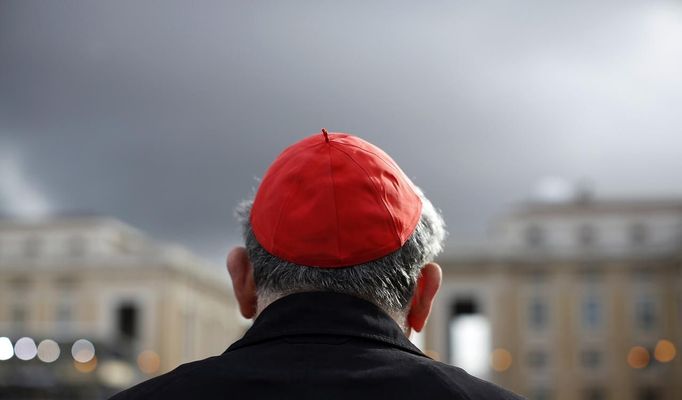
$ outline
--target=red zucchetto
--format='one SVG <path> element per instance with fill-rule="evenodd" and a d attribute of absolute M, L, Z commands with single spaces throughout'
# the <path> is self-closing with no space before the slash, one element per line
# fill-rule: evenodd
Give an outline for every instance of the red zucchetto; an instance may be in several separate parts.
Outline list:
<path fill-rule="evenodd" d="M 255 237 L 263 248 L 279 258 L 301 265 L 328 268 L 344 267 L 362 264 L 385 256 L 399 249 L 413 232 L 421 216 L 422 203 L 413 184 L 396 163 L 381 149 L 357 137 L 343 133 L 328 133 L 324 129 L 321 134 L 310 136 L 290 146 L 281 153 L 268 169 L 259 187 L 251 210 L 250 221 Z"/>

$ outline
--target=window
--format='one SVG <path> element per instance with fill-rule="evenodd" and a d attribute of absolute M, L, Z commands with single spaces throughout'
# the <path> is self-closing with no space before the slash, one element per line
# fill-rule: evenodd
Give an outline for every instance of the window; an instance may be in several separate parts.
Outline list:
<path fill-rule="evenodd" d="M 42 244 L 42 239 L 36 236 L 31 236 L 25 239 L 24 246 L 24 254 L 26 257 L 33 258 L 37 257 L 40 255 Z"/>
<path fill-rule="evenodd" d="M 65 324 L 69 324 L 72 319 L 72 305 L 70 301 L 66 300 L 60 300 L 57 309 L 57 318 L 58 323 Z"/>
<path fill-rule="evenodd" d="M 136 339 L 139 334 L 138 308 L 133 304 L 128 303 L 120 306 L 117 313 L 117 329 L 119 336 L 123 339 L 130 341 Z"/>
<path fill-rule="evenodd" d="M 580 360 L 582 366 L 587 369 L 596 369 L 600 367 L 602 362 L 602 356 L 601 352 L 593 349 L 586 350 L 582 350 Z"/>
<path fill-rule="evenodd" d="M 590 330 L 594 330 L 600 327 L 602 320 L 602 309 L 600 301 L 596 295 L 588 295 L 583 299 L 582 306 L 582 324 L 584 329 Z"/>
<path fill-rule="evenodd" d="M 640 223 L 636 223 L 631 225 L 629 229 L 629 233 L 630 243 L 634 245 L 640 245 L 645 243 L 648 235 L 647 228 L 644 224 Z"/>
<path fill-rule="evenodd" d="M 61 335 L 70 335 L 73 328 L 74 316 L 74 303 L 72 295 L 67 292 L 62 292 L 57 302 L 55 312 L 55 323 L 57 332 Z"/>
<path fill-rule="evenodd" d="M 75 257 L 79 257 L 84 255 L 86 251 L 86 244 L 85 239 L 79 236 L 73 236 L 68 239 L 68 245 L 67 243 L 68 251 L 68 255 Z"/>
<path fill-rule="evenodd" d="M 529 368 L 532 369 L 543 369 L 547 367 L 548 363 L 548 355 L 545 351 L 541 350 L 533 350 L 528 352 L 526 361 Z"/>
<path fill-rule="evenodd" d="M 535 297 L 531 299 L 528 307 L 529 323 L 530 328 L 535 329 L 541 330 L 545 328 L 547 324 L 548 320 L 548 308 L 546 304 L 541 297 Z"/>
<path fill-rule="evenodd" d="M 538 247 L 544 244 L 545 240 L 544 233 L 543 229 L 539 226 L 535 225 L 530 225 L 526 228 L 525 235 L 526 244 L 531 247 Z"/>
<path fill-rule="evenodd" d="M 533 269 L 528 272 L 528 281 L 540 287 L 547 282 L 548 278 L 548 274 L 547 271 L 540 269 Z"/>
<path fill-rule="evenodd" d="M 583 246 L 589 246 L 593 245 L 596 241 L 596 232 L 593 226 L 589 225 L 581 225 L 578 230 L 578 243 Z"/>
<path fill-rule="evenodd" d="M 78 284 L 78 276 L 75 274 L 65 274 L 57 277 L 54 282 L 55 286 L 61 290 L 66 294 L 73 291 Z"/>
<path fill-rule="evenodd" d="M 28 309 L 24 303 L 17 302 L 13 304 L 11 311 L 11 321 L 13 325 L 17 330 L 17 332 L 21 335 L 25 334 L 26 327 L 29 317 Z"/>
<path fill-rule="evenodd" d="M 599 265 L 592 262 L 581 264 L 580 275 L 581 273 L 581 278 L 586 284 L 591 285 L 595 285 L 603 280 L 603 267 Z"/>
<path fill-rule="evenodd" d="M 638 297 L 635 306 L 635 322 L 638 329 L 645 331 L 650 331 L 656 327 L 657 321 L 656 305 L 654 300 L 651 296 L 643 295 Z"/>

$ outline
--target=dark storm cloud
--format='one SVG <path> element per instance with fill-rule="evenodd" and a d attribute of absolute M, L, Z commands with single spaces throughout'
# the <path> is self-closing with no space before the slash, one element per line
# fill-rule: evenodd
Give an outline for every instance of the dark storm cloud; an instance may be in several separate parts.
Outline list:
<path fill-rule="evenodd" d="M 537 181 L 546 176 L 590 179 L 600 193 L 616 195 L 680 195 L 678 171 L 682 169 L 679 107 L 682 103 L 682 12 L 675 2 L 508 3 L 443 1 L 426 3 L 366 2 L 62 2 L 0 1 L 0 152 L 19 178 L 27 180 L 26 189 L 6 182 L 3 191 L 16 190 L 25 195 L 0 194 L 9 202 L 39 193 L 54 211 L 83 210 L 113 215 L 165 239 L 180 241 L 215 259 L 238 234 L 230 210 L 247 196 L 274 157 L 287 145 L 323 127 L 358 134 L 388 151 L 443 211 L 453 236 L 480 236 L 488 219 L 512 202 L 526 198 Z"/>

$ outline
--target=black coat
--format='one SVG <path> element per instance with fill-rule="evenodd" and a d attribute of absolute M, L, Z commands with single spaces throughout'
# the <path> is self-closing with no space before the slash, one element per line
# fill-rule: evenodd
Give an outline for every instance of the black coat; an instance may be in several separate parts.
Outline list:
<path fill-rule="evenodd" d="M 467 374 L 464 370 L 430 359 L 409 341 L 394 320 L 373 304 L 347 295 L 316 292 L 289 295 L 273 303 L 264 310 L 243 337 L 231 346 L 221 355 L 182 365 L 170 372 L 142 383 L 115 396 L 112 400 L 153 399 L 199 399 L 203 400 L 224 399 L 304 399 L 383 400 L 406 399 L 501 399 L 516 400 L 522 397 Z"/>

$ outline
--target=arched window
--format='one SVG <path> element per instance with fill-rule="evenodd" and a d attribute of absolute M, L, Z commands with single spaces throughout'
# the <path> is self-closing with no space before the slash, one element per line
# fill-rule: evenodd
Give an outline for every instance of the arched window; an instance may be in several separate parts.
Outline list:
<path fill-rule="evenodd" d="M 138 338 L 140 333 L 139 330 L 139 313 L 137 305 L 133 303 L 122 303 L 117 310 L 117 332 L 120 338 L 128 341 L 132 341 Z"/>

